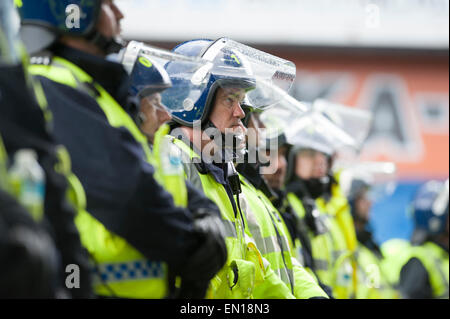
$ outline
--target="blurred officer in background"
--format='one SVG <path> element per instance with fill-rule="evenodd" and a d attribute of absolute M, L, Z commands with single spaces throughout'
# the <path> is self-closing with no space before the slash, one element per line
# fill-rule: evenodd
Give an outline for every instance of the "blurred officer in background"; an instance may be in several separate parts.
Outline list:
<path fill-rule="evenodd" d="M 217 204 L 220 210 L 226 233 L 228 256 L 227 264 L 211 282 L 209 298 L 295 298 L 291 291 L 274 271 L 258 249 L 249 227 L 246 200 L 241 188 L 241 181 L 233 163 L 243 160 L 245 152 L 245 128 L 242 121 L 245 116 L 242 106 L 243 99 L 256 89 L 257 85 L 254 73 L 255 69 L 250 64 L 251 56 L 242 53 L 242 51 L 249 53 L 258 52 L 253 57 L 263 57 L 271 61 L 274 57 L 225 38 L 214 41 L 206 40 L 192 40 L 179 45 L 173 51 L 179 54 L 203 58 L 211 62 L 210 75 L 201 82 L 196 81 L 200 87 L 194 87 L 190 91 L 172 92 L 173 96 L 180 97 L 173 101 L 168 95 L 166 104 L 171 109 L 173 103 L 184 106 L 184 110 L 172 113 L 174 124 L 171 134 L 177 138 L 174 142 L 183 153 L 183 165 L 187 179 L 196 187 Z M 168 75 L 175 76 L 181 71 L 177 64 L 167 66 Z M 192 82 L 185 82 L 185 88 L 192 87 Z M 268 66 L 261 62 L 263 68 Z"/>
<path fill-rule="evenodd" d="M 353 266 L 352 254 L 347 241 L 347 223 L 341 222 L 349 217 L 350 211 L 345 197 L 341 196 L 338 185 L 331 171 L 332 158 L 334 153 L 343 144 L 339 140 L 338 135 L 344 133 L 330 121 L 320 117 L 321 121 L 317 123 L 313 120 L 306 124 L 301 134 L 297 133 L 298 139 L 288 156 L 288 169 L 286 187 L 288 194 L 287 198 L 299 217 L 304 219 L 311 232 L 313 256 L 317 274 L 322 281 L 333 288 L 333 295 L 337 298 L 347 299 L 354 297 L 356 279 Z M 321 123 L 327 122 L 326 126 L 321 125 Z"/>
<path fill-rule="evenodd" d="M 355 224 L 356 234 L 358 241 L 357 255 L 358 267 L 358 284 L 357 299 L 388 299 L 397 298 L 398 295 L 390 284 L 382 266 L 383 259 L 383 255 L 380 248 L 373 238 L 373 234 L 369 227 L 369 223 L 372 201 L 369 196 L 371 185 L 369 181 L 362 178 L 354 177 L 351 182 L 350 190 L 347 196 Z"/>
<path fill-rule="evenodd" d="M 226 257 L 223 239 L 217 226 L 217 216 L 206 208 L 197 212 L 192 212 L 182 207 L 177 207 L 172 198 L 155 179 L 152 154 L 144 136 L 126 111 L 129 107 L 129 77 L 121 64 L 106 59 L 106 55 L 118 52 L 123 47 L 118 39 L 123 14 L 111 0 L 75 1 L 26 0 L 18 2 L 22 21 L 22 36 L 35 64 L 30 69 L 42 84 L 48 104 L 54 116 L 54 130 L 58 140 L 66 146 L 72 159 L 74 175 L 71 175 L 71 189 L 79 208 L 76 221 L 83 245 L 87 248 L 95 265 L 94 290 L 98 296 L 132 298 L 163 298 L 169 295 L 169 273 L 191 281 L 208 282 L 222 266 Z"/>
<path fill-rule="evenodd" d="M 321 281 L 316 272 L 320 271 L 320 267 L 316 267 L 312 249 L 311 239 L 309 235 L 309 229 L 305 222 L 305 218 L 299 218 L 294 209 L 287 199 L 287 194 L 284 185 L 287 169 L 287 155 L 292 145 L 288 144 L 284 132 L 275 137 L 278 142 L 268 142 L 266 153 L 270 160 L 270 165 L 261 169 L 262 172 L 269 172 L 263 175 L 270 187 L 276 194 L 272 202 L 274 206 L 278 209 L 289 231 L 290 236 L 297 251 L 296 254 L 297 258 L 304 267 L 310 271 L 317 280 L 321 288 L 326 292 L 329 297 L 332 297 L 332 289 Z M 279 146 L 275 149 L 273 149 L 274 146 Z"/>
<path fill-rule="evenodd" d="M 357 241 L 355 228 L 349 204 L 342 190 L 340 183 L 340 170 L 333 170 L 336 159 L 342 151 L 346 152 L 350 151 L 354 156 L 361 150 L 362 146 L 370 131 L 372 119 L 371 112 L 333 103 L 323 100 L 315 100 L 312 106 L 313 110 L 324 116 L 341 129 L 342 133 L 337 136 L 333 136 L 335 140 L 331 142 L 329 152 L 320 152 L 315 154 L 312 175 L 307 187 L 314 197 L 320 193 L 316 200 L 319 210 L 328 214 L 332 225 L 331 232 L 335 241 L 334 263 L 336 288 L 338 298 L 355 298 L 357 294 L 358 284 L 356 252 L 357 248 Z"/>
<path fill-rule="evenodd" d="M 3 229 L 1 243 L 2 265 L 0 285 L 1 295 L 6 298 L 20 297 L 25 298 L 89 298 L 92 294 L 87 252 L 81 247 L 80 238 L 74 223 L 75 211 L 68 201 L 66 195 L 67 181 L 62 168 L 65 164 L 60 156 L 64 152 L 63 148 L 57 145 L 51 133 L 51 115 L 46 108 L 46 103 L 41 87 L 30 79 L 24 69 L 28 63 L 26 54 L 18 40 L 19 19 L 12 0 L 5 0 L 0 3 L 0 141 L 0 161 L 1 221 Z M 68 265 L 77 266 L 75 286 L 67 287 L 66 270 Z M 13 196 L 14 201 L 7 193 Z"/>
<path fill-rule="evenodd" d="M 415 227 L 411 240 L 412 245 L 407 254 L 408 256 L 406 264 L 401 269 L 399 281 L 399 288 L 402 298 L 413 299 L 444 298 L 449 298 L 449 186 L 448 178 L 446 182 L 434 181 L 429 181 L 420 188 L 413 201 L 412 205 Z"/>
<path fill-rule="evenodd" d="M 288 286 L 296 297 L 302 299 L 324 297 L 327 296 L 318 285 L 314 278 L 308 273 L 296 257 L 297 253 L 292 239 L 286 224 L 280 213 L 273 205 L 268 197 L 274 194 L 270 187 L 263 178 L 259 170 L 261 163 L 261 154 L 257 151 L 259 159 L 251 158 L 253 154 L 248 155 L 244 163 L 238 164 L 237 168 L 240 173 L 241 185 L 243 193 L 248 201 L 246 203 L 248 207 L 243 209 L 247 211 L 250 231 L 255 239 L 257 246 L 265 258 L 270 262 L 273 269 L 278 273 L 280 277 Z M 248 127 L 253 133 L 257 135 L 256 138 L 248 138 L 247 143 L 250 150 L 258 150 L 264 142 L 261 135 L 264 124 L 260 121 L 258 112 L 251 112 Z"/>
<path fill-rule="evenodd" d="M 272 157 L 274 164 L 279 162 L 275 174 L 271 176 L 266 172 L 264 176 L 278 189 L 277 193 L 281 199 L 277 204 L 284 213 L 283 215 L 286 220 L 292 220 L 291 232 L 295 239 L 299 257 L 303 257 L 302 263 L 311 269 L 318 278 L 320 284 L 331 297 L 332 293 L 329 288 L 333 283 L 333 239 L 331 235 L 329 223 L 325 214 L 320 214 L 313 197 L 310 194 L 303 181 L 311 177 L 313 166 L 313 157 L 309 156 L 314 153 L 313 147 L 325 151 L 331 142 L 326 139 L 327 134 L 333 135 L 342 132 L 334 124 L 319 114 L 313 113 L 310 107 L 291 98 L 279 105 L 280 113 L 274 108 L 262 113 L 263 122 L 271 129 L 276 132 L 275 136 L 279 143 L 278 147 L 281 151 L 277 154 L 278 160 Z M 287 180 L 286 187 L 279 188 Z"/>

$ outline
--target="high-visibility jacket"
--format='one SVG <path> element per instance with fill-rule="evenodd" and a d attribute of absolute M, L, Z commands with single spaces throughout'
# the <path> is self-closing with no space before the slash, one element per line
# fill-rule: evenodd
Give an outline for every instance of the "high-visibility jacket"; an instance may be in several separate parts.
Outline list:
<path fill-rule="evenodd" d="M 329 217 L 330 225 L 330 232 L 333 238 L 334 249 L 333 256 L 332 286 L 336 297 L 340 299 L 346 299 L 355 298 L 357 289 L 357 273 L 356 250 L 357 244 L 356 233 L 349 205 L 347 200 L 340 189 L 339 185 L 335 184 L 332 187 L 331 198 L 328 202 L 321 198 L 316 199 L 317 208 Z"/>
<path fill-rule="evenodd" d="M 432 290 L 433 298 L 440 299 L 449 299 L 449 254 L 443 248 L 432 242 L 426 242 L 419 246 L 411 246 L 408 253 L 409 257 L 408 259 L 415 258 L 419 259 L 424 266 L 428 273 L 430 283 Z"/>
<path fill-rule="evenodd" d="M 69 191 L 70 197 L 77 207 L 78 213 L 75 221 L 83 244 L 89 252 L 95 265 L 94 272 L 94 289 L 97 294 L 103 296 L 113 296 L 127 298 L 162 298 L 168 295 L 168 276 L 167 265 L 162 262 L 149 260 L 138 251 L 123 238 L 111 232 L 93 216 L 86 211 L 86 196 L 82 185 L 76 176 L 70 170 L 70 159 L 67 152 L 61 152 L 60 157 L 65 158 L 65 170 L 69 183 Z M 89 94 L 97 103 L 112 127 L 125 127 L 142 147 L 148 162 L 155 165 L 158 172 L 158 163 L 163 162 L 158 156 L 154 157 L 145 137 L 130 117 L 108 92 L 97 83 L 85 72 L 73 63 L 59 57 L 54 57 L 50 65 L 30 65 L 30 74 L 39 75 Z M 175 187 L 169 187 L 175 178 L 163 170 L 157 175 L 160 183 L 168 185 L 169 191 Z M 185 204 L 187 192 L 180 188 L 178 195 L 173 197 L 178 204 Z M 92 84 L 97 92 L 90 91 L 84 83 Z M 160 149 L 158 140 L 156 150 Z M 158 136 L 163 137 L 164 132 Z"/>
<path fill-rule="evenodd" d="M 320 280 L 323 283 L 331 287 L 332 285 L 332 278 L 333 258 L 332 260 L 333 252 L 333 243 L 331 235 L 329 232 L 322 234 L 315 235 L 312 231 L 307 232 L 311 242 L 311 247 L 313 262 L 315 267 L 314 272 Z M 305 218 L 305 209 L 300 199 L 293 193 L 289 193 L 286 198 L 296 214 L 298 218 L 303 219 Z M 295 247 L 299 247 L 300 243 L 298 241 Z M 328 219 L 324 221 L 328 223 Z"/>
<path fill-rule="evenodd" d="M 225 239 L 228 255 L 227 263 L 211 281 L 206 298 L 217 299 L 248 299 L 252 298 L 259 299 L 287 298 L 291 299 L 295 298 L 291 293 L 289 288 L 285 285 L 272 269 L 269 262 L 263 257 L 257 247 L 249 228 L 247 219 L 245 215 L 242 211 L 238 212 L 236 207 L 240 207 L 240 201 L 235 197 L 231 200 L 224 186 L 217 182 L 210 173 L 202 174 L 196 170 L 196 174 L 198 174 L 204 194 L 216 204 L 221 212 L 221 216 L 225 231 Z M 174 143 L 183 151 L 187 158 L 191 161 L 200 157 L 192 148 L 180 140 L 174 138 Z M 241 193 L 239 197 L 245 195 Z"/>
<path fill-rule="evenodd" d="M 381 263 L 381 268 L 382 268 L 387 280 L 392 287 L 398 288 L 399 281 L 401 268 L 405 265 L 409 257 L 409 251 L 411 247 L 411 243 L 405 239 L 394 238 L 386 241 L 382 244 L 380 248 L 383 255 L 383 259 Z"/>
<path fill-rule="evenodd" d="M 372 251 L 362 244 L 358 242 L 357 250 L 358 280 L 358 286 L 356 298 L 359 299 L 397 299 L 399 296 L 395 289 L 391 285 L 388 281 L 384 270 L 381 266 L 382 259 L 375 255 Z"/>
<path fill-rule="evenodd" d="M 170 131 L 169 125 L 165 124 L 159 128 L 154 137 L 153 152 L 153 158 L 152 163 L 155 168 L 155 178 L 172 196 L 176 205 L 182 207 L 187 207 L 188 201 L 188 197 L 186 183 L 184 177 L 184 173 L 181 161 L 180 153 L 176 152 L 179 150 L 173 143 L 173 139 L 168 135 Z"/>
<path fill-rule="evenodd" d="M 289 235 L 289 232 L 280 214 L 270 201 L 262 192 L 246 181 L 244 177 L 240 176 L 241 179 L 242 191 L 245 196 L 241 201 L 241 207 L 246 213 L 249 227 L 258 248 L 262 254 L 270 263 L 273 269 L 291 290 L 295 297 L 301 299 L 306 299 L 314 297 L 327 297 L 326 293 L 320 288 L 315 280 L 299 263 L 295 258 L 295 247 Z"/>

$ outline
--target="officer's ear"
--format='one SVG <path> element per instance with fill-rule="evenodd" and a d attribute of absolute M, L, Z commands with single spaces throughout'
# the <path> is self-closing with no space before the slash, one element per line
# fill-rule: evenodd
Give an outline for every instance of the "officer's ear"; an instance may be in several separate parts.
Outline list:
<path fill-rule="evenodd" d="M 139 127 L 142 123 L 141 121 L 139 124 L 139 115 L 141 112 L 141 99 L 135 96 L 128 96 L 124 109 Z"/>
<path fill-rule="evenodd" d="M 252 118 L 252 114 L 254 111 L 254 109 L 250 106 L 245 104 L 241 104 L 241 107 L 245 113 L 245 116 L 243 120 L 242 121 L 244 126 L 248 128 L 250 124 L 250 122 Z"/>

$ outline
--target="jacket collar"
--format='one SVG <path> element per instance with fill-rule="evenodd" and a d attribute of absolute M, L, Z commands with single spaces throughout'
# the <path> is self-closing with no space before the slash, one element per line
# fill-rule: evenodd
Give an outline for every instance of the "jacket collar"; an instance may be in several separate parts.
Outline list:
<path fill-rule="evenodd" d="M 122 107 L 126 108 L 128 101 L 128 92 L 130 84 L 130 79 L 126 71 L 120 63 L 113 62 L 101 57 L 90 54 L 59 43 L 52 47 L 52 53 L 65 59 L 73 63 L 82 69 L 87 73 L 109 93 Z"/>

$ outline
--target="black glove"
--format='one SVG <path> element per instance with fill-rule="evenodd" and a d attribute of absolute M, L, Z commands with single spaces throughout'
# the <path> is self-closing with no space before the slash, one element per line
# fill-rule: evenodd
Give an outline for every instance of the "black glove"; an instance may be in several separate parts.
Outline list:
<path fill-rule="evenodd" d="M 209 281 L 196 281 L 182 280 L 182 282 L 181 286 L 175 295 L 177 299 L 205 299 L 206 293 L 209 286 Z"/>
<path fill-rule="evenodd" d="M 55 298 L 57 289 L 57 271 L 59 264 L 59 257 L 53 242 L 48 234 L 39 225 L 34 222 L 25 209 L 14 200 L 6 194 L 0 191 L 0 260 L 7 261 L 0 264 L 0 298 Z"/>
<path fill-rule="evenodd" d="M 201 238 L 200 242 L 202 243 L 200 247 L 192 253 L 183 270 L 181 275 L 182 281 L 182 285 L 179 296 L 181 298 L 204 298 L 209 282 L 225 264 L 227 259 L 227 251 L 225 241 L 225 234 L 222 222 L 215 212 L 211 212 L 205 209 L 198 209 L 194 214 L 194 228 Z"/>

